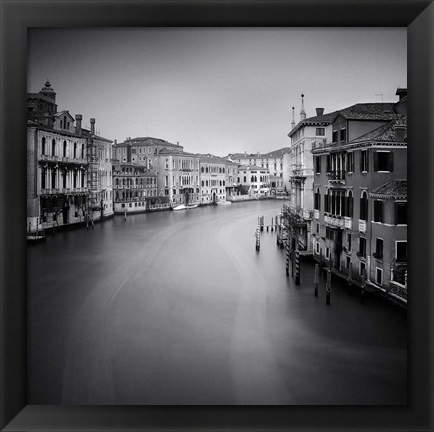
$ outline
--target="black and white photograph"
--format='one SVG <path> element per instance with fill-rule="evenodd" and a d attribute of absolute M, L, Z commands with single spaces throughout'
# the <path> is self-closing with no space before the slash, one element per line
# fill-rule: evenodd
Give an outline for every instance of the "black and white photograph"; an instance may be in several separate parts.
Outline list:
<path fill-rule="evenodd" d="M 408 400 L 407 235 L 407 27 L 91 27 L 63 28 L 33 27 L 27 33 L 27 227 L 21 226 L 27 237 L 27 383 L 29 405 L 58 405 L 367 406 L 407 406 Z"/>

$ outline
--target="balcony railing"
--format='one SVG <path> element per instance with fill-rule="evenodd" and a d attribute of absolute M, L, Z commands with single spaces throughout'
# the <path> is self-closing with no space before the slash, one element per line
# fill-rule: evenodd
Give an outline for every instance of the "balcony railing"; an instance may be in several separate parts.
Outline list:
<path fill-rule="evenodd" d="M 344 219 L 344 224 L 346 229 L 350 229 L 351 231 L 352 227 L 352 218 L 350 217 L 345 216 Z"/>
<path fill-rule="evenodd" d="M 367 225 L 365 220 L 359 220 L 359 232 L 366 233 L 366 225 Z"/>
<path fill-rule="evenodd" d="M 344 219 L 343 219 L 340 217 L 332 215 L 325 215 L 324 218 L 325 223 L 330 224 L 328 225 L 334 226 L 340 228 L 344 228 Z"/>
<path fill-rule="evenodd" d="M 340 171 L 335 171 L 327 172 L 327 176 L 330 184 L 340 184 L 344 185 L 345 183 L 345 176 L 346 172 L 343 170 L 338 170 Z"/>
<path fill-rule="evenodd" d="M 60 163 L 58 162 L 73 164 L 87 164 L 87 159 L 85 158 L 77 158 L 61 156 L 51 155 L 42 155 L 39 157 L 39 161 L 43 162 L 44 161 L 49 162 L 53 162 Z"/>

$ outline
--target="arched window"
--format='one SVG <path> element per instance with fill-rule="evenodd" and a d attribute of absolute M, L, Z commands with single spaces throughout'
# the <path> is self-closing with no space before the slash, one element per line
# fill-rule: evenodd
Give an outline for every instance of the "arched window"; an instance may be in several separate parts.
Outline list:
<path fill-rule="evenodd" d="M 82 144 L 81 149 L 81 158 L 84 159 L 84 151 L 85 147 L 84 144 Z"/>
<path fill-rule="evenodd" d="M 81 173 L 81 187 L 85 187 L 85 173 L 83 170 Z"/>
<path fill-rule="evenodd" d="M 51 182 L 52 188 L 56 188 L 56 169 L 52 169 L 51 176 Z"/>
<path fill-rule="evenodd" d="M 76 188 L 77 186 L 77 172 L 78 171 L 74 170 L 73 179 L 73 187 Z"/>
<path fill-rule="evenodd" d="M 63 121 L 64 126 L 63 126 L 66 130 L 67 126 L 67 123 L 66 116 L 64 116 L 64 123 Z"/>
<path fill-rule="evenodd" d="M 206 173 L 210 172 L 209 171 L 209 168 L 207 166 L 206 168 Z"/>
<path fill-rule="evenodd" d="M 202 165 L 201 170 L 201 172 L 204 173 L 204 167 Z"/>
<path fill-rule="evenodd" d="M 44 155 L 45 155 L 46 148 L 45 150 L 46 141 L 45 137 L 42 138 L 42 141 L 41 145 L 42 143 L 41 154 Z"/>
<path fill-rule="evenodd" d="M 52 141 L 52 156 L 55 156 L 56 145 L 55 140 L 54 138 Z"/>
<path fill-rule="evenodd" d="M 67 147 L 66 139 L 63 143 L 63 157 L 66 157 L 66 153 Z"/>
<path fill-rule="evenodd" d="M 202 187 L 204 187 L 204 183 L 203 179 L 201 183 Z"/>
<path fill-rule="evenodd" d="M 77 148 L 77 144 L 78 143 L 74 142 L 74 147 L 73 158 L 74 158 L 78 157 L 76 156 Z"/>
<path fill-rule="evenodd" d="M 46 187 L 46 171 L 44 167 L 41 172 L 41 189 L 45 189 Z"/>
<path fill-rule="evenodd" d="M 348 192 L 347 199 L 347 207 L 346 216 L 351 217 L 353 217 L 353 193 L 350 189 Z"/>
<path fill-rule="evenodd" d="M 368 196 L 366 191 L 363 191 L 361 195 L 360 202 L 360 219 L 366 221 L 368 218 Z"/>
<path fill-rule="evenodd" d="M 62 187 L 65 188 L 66 188 L 66 173 L 65 169 L 62 173 L 62 184 L 63 182 Z"/>

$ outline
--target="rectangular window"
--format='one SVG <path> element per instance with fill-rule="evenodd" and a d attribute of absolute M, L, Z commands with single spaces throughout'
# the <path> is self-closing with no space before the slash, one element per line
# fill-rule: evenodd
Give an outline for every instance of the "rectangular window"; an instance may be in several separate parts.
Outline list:
<path fill-rule="evenodd" d="M 345 142 L 346 140 L 346 129 L 341 129 L 340 132 L 340 140 L 341 142 Z"/>
<path fill-rule="evenodd" d="M 375 258 L 379 259 L 383 259 L 383 239 L 377 238 L 376 241 L 376 247 Z"/>
<path fill-rule="evenodd" d="M 316 242 L 316 253 L 319 254 L 319 242 Z"/>
<path fill-rule="evenodd" d="M 366 238 L 362 237 L 360 237 L 359 246 L 359 256 L 362 257 L 366 257 Z"/>
<path fill-rule="evenodd" d="M 366 267 L 364 262 L 360 262 L 360 276 L 363 276 L 365 272 L 365 269 Z"/>
<path fill-rule="evenodd" d="M 315 171 L 317 174 L 321 173 L 321 156 L 317 156 L 313 157 L 315 158 Z"/>
<path fill-rule="evenodd" d="M 346 259 L 346 266 L 347 270 L 349 270 L 351 265 L 351 257 L 347 256 Z"/>
<path fill-rule="evenodd" d="M 407 203 L 405 202 L 397 202 L 399 203 L 395 203 L 395 224 L 398 225 L 407 225 Z"/>
<path fill-rule="evenodd" d="M 374 203 L 374 221 L 377 222 L 383 223 L 384 222 L 383 217 L 383 201 L 377 200 L 375 200 Z"/>
<path fill-rule="evenodd" d="M 319 236 L 319 232 L 320 224 L 318 223 L 316 223 L 316 232 Z"/>
<path fill-rule="evenodd" d="M 335 129 L 332 133 L 332 142 L 335 143 L 337 142 L 338 136 L 338 131 L 336 130 Z"/>
<path fill-rule="evenodd" d="M 324 136 L 325 134 L 325 128 L 321 128 L 323 127 L 319 128 L 316 128 L 316 136 Z"/>
<path fill-rule="evenodd" d="M 376 284 L 381 286 L 383 282 L 383 270 L 377 267 L 376 270 Z"/>
<path fill-rule="evenodd" d="M 360 171 L 363 172 L 368 172 L 369 170 L 368 156 L 368 152 L 367 150 L 363 150 L 361 151 L 360 166 Z"/>
<path fill-rule="evenodd" d="M 347 153 L 347 172 L 350 173 L 354 172 L 354 152 L 351 152 Z"/>
<path fill-rule="evenodd" d="M 384 172 L 393 172 L 393 153 L 391 152 L 382 151 L 378 151 L 374 153 L 374 171 L 379 172 L 377 171 Z"/>
<path fill-rule="evenodd" d="M 396 244 L 396 261 L 399 262 L 407 262 L 407 241 L 397 241 Z"/>
<path fill-rule="evenodd" d="M 352 241 L 351 235 L 349 232 L 347 235 L 347 249 L 350 253 L 351 249 L 351 239 Z"/>
<path fill-rule="evenodd" d="M 329 259 L 330 254 L 330 250 L 327 246 L 326 248 L 326 259 Z"/>

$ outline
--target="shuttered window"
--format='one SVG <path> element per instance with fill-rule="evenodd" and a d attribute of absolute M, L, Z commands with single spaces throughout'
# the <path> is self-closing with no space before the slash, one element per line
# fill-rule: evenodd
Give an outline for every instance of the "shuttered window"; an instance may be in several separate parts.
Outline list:
<path fill-rule="evenodd" d="M 379 151 L 374 153 L 374 171 L 379 172 L 377 171 L 384 172 L 393 172 L 393 154 L 394 153 L 390 152 Z"/>
<path fill-rule="evenodd" d="M 407 203 L 405 202 L 400 202 L 395 204 L 395 224 L 401 224 L 406 225 L 407 223 Z"/>
<path fill-rule="evenodd" d="M 383 201 L 377 200 L 375 200 L 374 203 L 374 221 L 383 223 L 384 222 L 383 217 Z"/>

